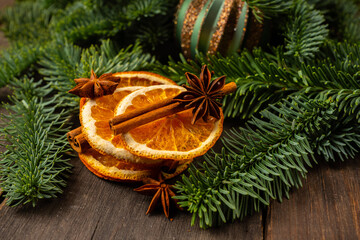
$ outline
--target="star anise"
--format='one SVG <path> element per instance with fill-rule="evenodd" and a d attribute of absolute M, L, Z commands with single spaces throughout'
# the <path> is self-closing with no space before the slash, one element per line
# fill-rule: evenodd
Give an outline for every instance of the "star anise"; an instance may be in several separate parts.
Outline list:
<path fill-rule="evenodd" d="M 133 190 L 146 195 L 154 195 L 152 199 L 148 209 L 146 213 L 147 214 L 151 213 L 155 208 L 157 204 L 161 197 L 161 202 L 165 216 L 169 218 L 170 205 L 170 201 L 174 201 L 173 202 L 178 209 L 183 210 L 178 204 L 178 200 L 173 198 L 176 194 L 172 191 L 173 187 L 173 186 L 166 183 L 163 179 L 161 173 L 158 181 L 150 178 L 148 178 L 142 181 L 146 184 L 138 188 L 137 188 Z"/>
<path fill-rule="evenodd" d="M 205 64 L 202 68 L 200 75 L 200 79 L 195 75 L 187 72 L 185 75 L 190 86 L 182 86 L 188 90 L 181 93 L 173 99 L 174 101 L 181 102 L 185 105 L 185 109 L 194 107 L 193 112 L 192 125 L 201 118 L 206 122 L 211 117 L 218 119 L 220 118 L 220 109 L 222 105 L 217 99 L 221 99 L 223 96 L 220 91 L 224 87 L 225 83 L 225 76 L 220 77 L 212 81 L 211 80 L 211 74 L 206 65 Z"/>
<path fill-rule="evenodd" d="M 108 95 L 113 93 L 115 90 L 118 84 L 119 80 L 119 78 L 115 77 L 110 73 L 105 74 L 101 75 L 98 79 L 97 77 L 93 70 L 91 70 L 91 75 L 90 79 L 88 78 L 84 78 L 74 79 L 74 81 L 78 84 L 68 92 L 76 95 L 80 97 L 93 98 L 100 97 L 104 95 Z"/>

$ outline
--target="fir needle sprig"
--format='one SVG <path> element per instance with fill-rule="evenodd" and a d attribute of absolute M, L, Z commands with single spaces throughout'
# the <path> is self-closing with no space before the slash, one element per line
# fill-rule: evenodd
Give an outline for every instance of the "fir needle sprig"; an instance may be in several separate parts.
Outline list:
<path fill-rule="evenodd" d="M 192 225 L 197 218 L 201 227 L 206 228 L 237 219 L 242 219 L 246 216 L 260 210 L 264 206 L 269 205 L 272 198 L 280 201 L 285 197 L 289 197 L 289 190 L 293 187 L 300 187 L 309 167 L 316 163 L 315 152 L 319 154 L 327 160 L 339 158 L 344 159 L 354 156 L 360 149 L 360 127 L 353 118 L 342 119 L 342 113 L 330 99 L 314 100 L 298 97 L 277 105 L 271 105 L 269 109 L 261 112 L 262 118 L 252 118 L 247 128 L 232 129 L 230 134 L 224 140 L 224 147 L 221 153 L 207 155 L 204 162 L 198 166 L 192 165 L 189 171 L 189 176 L 183 175 L 182 180 L 175 185 L 179 195 L 174 198 L 179 199 L 179 205 L 193 214 Z"/>
<path fill-rule="evenodd" d="M 69 115 L 68 111 L 61 110 L 61 101 L 55 97 L 51 99 L 44 99 L 51 91 L 47 85 L 41 86 L 41 82 L 35 82 L 32 80 L 26 78 L 13 81 L 14 89 L 14 96 L 11 97 L 11 103 L 6 106 L 10 114 L 2 116 L 7 120 L 2 123 L 1 135 L 7 142 L 5 152 L 1 154 L 0 171 L 0 187 L 4 192 L 7 204 L 14 205 L 30 203 L 34 206 L 39 199 L 55 197 L 62 193 L 62 189 L 66 183 L 65 179 L 68 174 L 71 167 L 65 153 L 68 149 L 66 142 L 65 133 L 69 130 L 65 126 L 65 122 Z"/>

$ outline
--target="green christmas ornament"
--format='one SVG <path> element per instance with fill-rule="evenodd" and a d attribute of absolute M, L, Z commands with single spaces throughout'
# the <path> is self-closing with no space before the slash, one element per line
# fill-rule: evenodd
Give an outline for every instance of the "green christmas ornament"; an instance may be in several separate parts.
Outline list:
<path fill-rule="evenodd" d="M 189 58 L 193 58 L 197 49 L 200 52 L 213 54 L 219 52 L 224 55 L 230 55 L 238 51 L 241 47 L 252 48 L 257 45 L 260 41 L 263 30 L 263 25 L 258 22 L 253 16 L 246 2 L 239 0 L 181 0 L 179 4 L 175 22 L 176 30 L 176 37 L 182 48 L 184 55 Z"/>

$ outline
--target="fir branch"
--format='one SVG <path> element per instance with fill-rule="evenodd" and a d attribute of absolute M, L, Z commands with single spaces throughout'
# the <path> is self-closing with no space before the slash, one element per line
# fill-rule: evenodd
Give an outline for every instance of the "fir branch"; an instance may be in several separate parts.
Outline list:
<path fill-rule="evenodd" d="M 13 78 L 21 75 L 27 69 L 37 60 L 40 53 L 39 47 L 30 45 L 22 45 L 18 44 L 9 49 L 0 51 L 0 56 L 0 87 L 7 85 Z"/>
<path fill-rule="evenodd" d="M 351 91 L 360 87 L 360 58 L 360 46 L 356 44 L 340 43 L 328 42 L 319 54 L 317 58 L 312 61 L 304 62 L 294 62 L 292 57 L 286 56 L 284 51 L 281 47 L 273 49 L 273 53 L 267 53 L 260 49 L 256 49 L 251 53 L 245 50 L 238 56 L 235 55 L 228 57 L 206 55 L 199 53 L 196 56 L 195 60 L 187 62 L 183 56 L 180 56 L 182 61 L 176 62 L 171 58 L 167 65 L 156 65 L 154 71 L 160 74 L 167 76 L 175 81 L 179 84 L 185 83 L 185 72 L 200 73 L 200 69 L 202 65 L 207 64 L 210 70 L 214 71 L 214 77 L 218 77 L 223 75 L 227 75 L 227 82 L 233 81 L 237 83 L 238 87 L 237 91 L 233 94 L 224 98 L 224 117 L 238 117 L 246 119 L 269 105 L 289 96 L 294 95 L 304 94 L 315 97 L 319 94 L 326 94 L 327 91 L 329 97 L 337 92 L 347 90 Z"/>
<path fill-rule="evenodd" d="M 124 9 L 123 7 L 123 12 L 129 21 L 130 20 L 139 20 L 143 17 L 149 18 L 160 14 L 161 15 L 167 15 L 170 9 L 174 8 L 177 1 L 173 0 L 168 1 L 158 0 L 138 0 L 136 1 L 131 1 Z"/>
<path fill-rule="evenodd" d="M 143 49 L 148 49 L 152 52 L 156 53 L 157 49 L 159 52 L 158 46 L 161 46 L 167 42 L 171 38 L 172 34 L 173 25 L 169 17 L 161 16 L 157 16 L 159 17 L 154 17 L 152 21 L 145 21 L 135 25 L 130 29 L 129 28 L 131 38 L 136 40 L 145 48 Z"/>
<path fill-rule="evenodd" d="M 139 0 L 126 3 L 108 4 L 105 2 L 97 1 L 85 1 L 77 2 L 58 12 L 51 22 L 51 27 L 52 31 L 70 41 L 75 43 L 92 40 L 103 39 L 112 37 L 121 32 L 125 34 L 125 30 L 135 29 L 139 35 L 142 31 L 138 27 L 143 25 L 143 21 L 155 24 L 157 23 L 156 17 L 166 15 L 173 11 L 174 7 L 174 1 L 150 0 Z M 133 43 L 136 39 L 132 39 Z"/>
<path fill-rule="evenodd" d="M 359 78 L 360 64 L 360 44 L 353 44 L 346 42 L 328 42 L 322 49 L 320 54 L 317 56 L 317 60 L 323 64 L 329 65 L 333 65 L 339 71 L 353 75 Z"/>
<path fill-rule="evenodd" d="M 262 119 L 253 118 L 249 126 L 238 131 L 232 130 L 230 135 L 224 141 L 225 147 L 222 152 L 214 155 L 206 155 L 204 163 L 196 167 L 192 165 L 189 171 L 190 177 L 183 176 L 182 181 L 177 183 L 176 187 L 180 194 L 177 198 L 180 202 L 180 206 L 185 207 L 193 214 L 192 225 L 198 217 L 200 227 L 209 227 L 247 216 L 255 211 L 259 211 L 263 205 L 268 205 L 271 199 L 276 199 L 281 201 L 284 196 L 288 197 L 290 187 L 300 187 L 307 171 L 306 167 L 311 167 L 314 160 L 314 154 L 312 149 L 329 159 L 333 154 L 345 158 L 351 156 L 360 149 L 359 127 L 348 129 L 338 122 L 345 124 L 350 123 L 338 118 L 335 104 L 329 100 L 312 100 L 300 98 L 294 98 L 291 102 L 286 101 L 277 106 L 271 106 L 271 110 L 261 111 Z"/>
<path fill-rule="evenodd" d="M 338 7 L 339 5 L 341 13 L 340 23 L 341 23 L 340 27 L 340 31 L 343 35 L 343 39 L 347 41 L 355 43 L 359 43 L 360 41 L 360 4 L 358 3 L 353 2 L 349 1 L 339 1 Z"/>
<path fill-rule="evenodd" d="M 252 12 L 257 20 L 262 23 L 264 17 L 267 18 L 271 18 L 277 16 L 281 14 L 287 13 L 290 9 L 293 3 L 292 2 L 294 1 L 290 0 L 246 0 L 249 6 L 252 10 Z"/>
<path fill-rule="evenodd" d="M 315 95 L 316 100 L 317 99 L 333 99 L 334 103 L 335 103 L 339 113 L 339 116 L 343 116 L 345 118 L 349 118 L 354 122 L 352 122 L 355 127 L 359 123 L 360 119 L 360 90 L 358 89 L 334 89 L 332 90 L 323 91 Z"/>
<path fill-rule="evenodd" d="M 360 5 L 358 1 L 354 0 L 308 0 L 313 4 L 315 4 L 316 8 L 320 10 L 324 13 L 326 20 L 329 25 L 331 37 L 340 41 L 346 41 L 354 43 L 358 43 L 360 40 L 360 34 L 359 36 L 360 28 Z"/>
<path fill-rule="evenodd" d="M 55 97 L 45 99 L 44 97 L 51 95 L 51 89 L 46 85 L 41 87 L 41 82 L 36 83 L 32 80 L 25 78 L 22 80 L 16 80 L 12 82 L 14 86 L 14 96 L 10 97 L 11 103 L 6 105 L 10 114 L 1 116 L 6 120 L 2 127 L 1 132 L 2 137 L 7 141 L 6 150 L 1 156 L 0 167 L 0 187 L 5 193 L 8 205 L 15 205 L 31 203 L 34 206 L 39 199 L 56 197 L 57 195 L 62 193 L 62 189 L 65 185 L 65 179 L 70 168 L 68 160 L 64 158 L 65 151 L 68 151 L 68 145 L 66 139 L 66 133 L 69 129 L 64 126 L 69 113 L 64 111 L 57 111 L 62 108 L 63 101 Z"/>
<path fill-rule="evenodd" d="M 186 62 L 183 56 L 181 62 L 176 63 L 171 59 L 167 66 L 155 66 L 154 71 L 169 77 L 180 84 L 184 82 L 184 73 L 187 71 L 199 74 L 201 65 L 207 64 L 210 70 L 214 71 L 215 77 L 226 75 L 226 82 L 233 81 L 237 83 L 238 87 L 237 91 L 233 94 L 224 98 L 224 115 L 227 117 L 235 117 L 248 118 L 253 114 L 265 108 L 268 104 L 276 102 L 292 93 L 302 89 L 306 84 L 299 76 L 296 68 L 292 68 L 287 65 L 284 56 L 279 54 L 275 55 L 266 53 L 258 48 L 252 54 L 245 50 L 239 56 L 223 57 L 221 55 L 213 56 L 207 56 L 200 53 L 197 54 L 195 61 Z"/>
<path fill-rule="evenodd" d="M 352 158 L 354 158 L 359 151 L 360 141 L 359 132 L 360 134 L 360 127 L 357 121 L 353 121 L 353 115 L 344 119 L 333 125 L 331 129 L 327 132 L 326 132 L 321 136 L 316 139 L 316 146 L 313 148 L 317 150 L 317 154 L 323 156 L 326 161 L 336 161 L 336 159 L 340 159 L 342 161 Z M 358 119 L 359 112 L 356 115 Z M 359 96 L 357 100 L 360 100 Z"/>
<path fill-rule="evenodd" d="M 61 92 L 65 93 L 69 90 L 75 85 L 72 81 L 77 77 L 77 67 L 75 67 L 79 64 L 81 57 L 81 48 L 69 43 L 58 43 L 54 42 L 46 48 L 45 54 L 39 61 L 40 66 L 43 66 L 39 69 L 39 73 L 43 75 L 45 80 L 52 83 L 51 86 Z"/>
<path fill-rule="evenodd" d="M 93 39 L 106 38 L 112 36 L 117 32 L 125 28 L 124 24 L 117 24 L 117 30 L 115 30 L 113 26 L 104 9 L 98 8 L 91 6 L 87 6 L 81 2 L 76 2 L 76 3 L 69 5 L 66 9 L 58 11 L 58 12 L 52 20 L 50 27 L 53 37 L 66 39 L 71 42 L 75 43 L 93 38 Z"/>
<path fill-rule="evenodd" d="M 44 42 L 50 39 L 50 33 L 48 30 L 48 26 L 50 22 L 53 12 L 53 8 L 44 8 L 44 6 L 37 2 L 33 3 L 29 2 L 21 2 L 16 4 L 12 7 L 7 8 L 2 14 L 1 19 L 5 24 L 3 29 L 5 34 L 7 38 L 14 42 L 29 43 L 34 43 Z"/>
<path fill-rule="evenodd" d="M 317 10 L 315 10 L 313 6 L 308 4 L 305 0 L 297 0 L 293 10 L 289 15 L 289 20 L 285 28 L 285 41 L 286 45 L 285 47 L 287 50 L 285 54 L 288 55 L 293 56 L 301 61 L 313 58 L 319 50 L 319 48 L 324 42 L 327 38 L 328 34 L 328 31 L 324 16 Z"/>
<path fill-rule="evenodd" d="M 71 4 L 76 0 L 37 0 L 35 1 L 39 3 L 46 9 L 51 8 L 62 9 L 66 8 L 67 5 Z"/>

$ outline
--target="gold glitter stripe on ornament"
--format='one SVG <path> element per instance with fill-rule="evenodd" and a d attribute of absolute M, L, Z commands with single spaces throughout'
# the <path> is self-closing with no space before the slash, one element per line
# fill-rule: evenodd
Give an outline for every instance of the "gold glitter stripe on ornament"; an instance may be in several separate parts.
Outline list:
<path fill-rule="evenodd" d="M 215 31 L 219 21 L 221 14 L 222 14 L 225 1 L 223 0 L 213 0 L 206 16 L 202 24 L 200 33 L 199 38 L 197 44 L 197 48 L 199 52 L 207 53 L 209 48 L 210 42 L 211 39 Z M 195 31 L 195 26 L 194 28 L 193 38 Z M 199 14 L 198 21 L 200 17 L 200 15 Z"/>
<path fill-rule="evenodd" d="M 235 29 L 239 18 L 241 14 L 241 11 L 243 6 L 243 2 L 240 0 L 234 0 L 229 8 L 230 8 L 230 10 L 228 18 L 226 23 L 224 26 L 223 34 L 219 36 L 219 44 L 218 42 L 217 52 L 219 52 L 223 55 L 225 56 L 227 52 L 227 50 L 231 41 L 234 37 L 235 33 L 234 29 Z"/>
<path fill-rule="evenodd" d="M 223 9 L 219 19 L 217 23 L 216 29 L 210 41 L 210 43 L 208 53 L 213 54 L 215 54 L 216 53 L 222 37 L 224 33 L 225 27 L 227 24 L 230 13 L 233 6 L 234 0 L 225 0 Z"/>
<path fill-rule="evenodd" d="M 201 10 L 204 6 L 207 1 L 208 0 L 195 0 L 191 2 L 191 3 L 186 14 L 181 33 L 181 47 L 183 51 L 183 53 L 186 58 L 190 58 L 191 57 L 190 48 L 191 36 L 193 32 L 193 28 L 197 18 Z"/>
<path fill-rule="evenodd" d="M 179 46 L 181 43 L 181 32 L 183 25 L 184 19 L 189 6 L 192 0 L 180 0 L 179 4 L 177 5 L 176 12 L 174 19 L 175 33 L 175 37 L 178 42 Z"/>
<path fill-rule="evenodd" d="M 194 58 L 195 56 L 196 50 L 198 50 L 199 41 L 201 34 L 202 29 L 204 24 L 205 19 L 206 19 L 210 9 L 214 2 L 216 2 L 217 0 L 208 0 L 205 5 L 201 10 L 195 23 L 193 28 L 193 32 L 191 36 L 190 45 L 191 57 Z M 218 1 L 222 1 L 223 0 L 219 0 Z"/>

